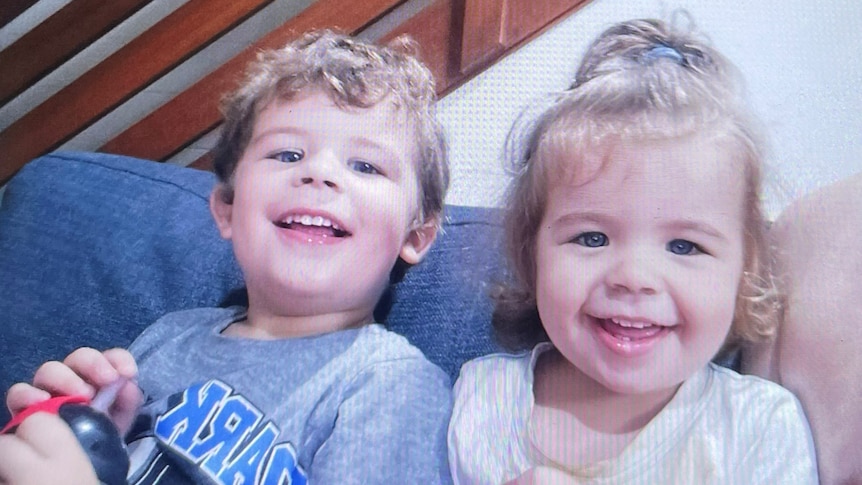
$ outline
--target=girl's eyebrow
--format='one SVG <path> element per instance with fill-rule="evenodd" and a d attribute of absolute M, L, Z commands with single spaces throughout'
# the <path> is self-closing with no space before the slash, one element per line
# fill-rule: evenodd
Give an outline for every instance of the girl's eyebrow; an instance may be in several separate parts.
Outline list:
<path fill-rule="evenodd" d="M 729 239 L 727 235 L 708 222 L 704 221 L 687 219 L 670 221 L 662 225 L 669 229 L 679 231 L 692 231 L 701 233 L 711 237 L 725 241 Z M 570 212 L 554 220 L 551 224 L 558 225 L 562 225 L 587 222 L 598 223 L 607 223 L 610 218 L 601 212 L 588 210 L 584 211 Z"/>
<path fill-rule="evenodd" d="M 608 220 L 608 216 L 597 211 L 578 211 L 574 212 L 569 212 L 558 218 L 553 221 L 553 224 L 567 224 L 587 222 L 598 223 L 605 222 Z"/>
<path fill-rule="evenodd" d="M 724 240 L 728 239 L 724 233 L 712 225 L 704 221 L 690 220 L 674 220 L 665 225 L 673 230 L 690 231 L 698 232 L 717 239 Z"/>

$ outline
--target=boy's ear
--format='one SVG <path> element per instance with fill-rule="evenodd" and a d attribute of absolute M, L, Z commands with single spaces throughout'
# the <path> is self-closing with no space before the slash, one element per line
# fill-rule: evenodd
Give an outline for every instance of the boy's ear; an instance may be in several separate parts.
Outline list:
<path fill-rule="evenodd" d="M 439 217 L 435 216 L 428 219 L 417 227 L 410 231 L 400 253 L 400 258 L 407 263 L 411 265 L 419 263 L 428 251 L 436 238 L 438 232 L 439 222 Z"/>
<path fill-rule="evenodd" d="M 217 227 L 222 238 L 230 240 L 232 236 L 232 231 L 231 226 L 233 205 L 226 202 L 224 197 L 226 188 L 223 184 L 219 183 L 213 189 L 209 197 L 209 207 Z"/>

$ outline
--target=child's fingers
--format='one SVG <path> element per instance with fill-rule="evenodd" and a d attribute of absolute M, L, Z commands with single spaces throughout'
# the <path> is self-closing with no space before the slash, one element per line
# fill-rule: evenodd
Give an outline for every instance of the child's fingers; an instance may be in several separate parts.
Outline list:
<path fill-rule="evenodd" d="M 120 390 L 113 404 L 109 409 L 108 413 L 121 435 L 125 435 L 131 426 L 143 401 L 143 394 L 134 381 L 129 381 Z"/>
<path fill-rule="evenodd" d="M 98 388 L 112 383 L 118 379 L 121 375 L 104 353 L 95 349 L 86 347 L 82 347 L 74 351 L 65 358 L 63 363 L 89 383 Z"/>
<path fill-rule="evenodd" d="M 0 478 L 6 483 L 30 483 L 34 484 L 67 483 L 70 477 L 75 477 L 75 483 L 93 484 L 98 483 L 92 465 L 69 427 L 58 416 L 48 413 L 36 413 L 19 425 L 14 435 L 3 435 L 0 444 Z"/>
<path fill-rule="evenodd" d="M 95 388 L 87 382 L 72 369 L 63 363 L 55 361 L 49 361 L 38 368 L 33 379 L 33 386 L 46 391 L 53 395 L 81 395 L 91 398 L 95 392 Z"/>
<path fill-rule="evenodd" d="M 120 388 L 107 410 L 110 417 L 123 435 L 131 425 L 143 400 L 143 395 L 137 385 L 137 366 L 134 358 L 127 350 L 120 348 L 108 349 L 103 354 L 104 358 L 112 365 L 122 379 L 126 380 L 125 384 Z"/>
<path fill-rule="evenodd" d="M 18 413 L 27 407 L 50 398 L 50 393 L 26 383 L 16 383 L 8 390 L 6 398 L 6 405 L 10 412 L 14 415 Z"/>
<path fill-rule="evenodd" d="M 27 478 L 29 469 L 33 467 L 37 462 L 38 456 L 28 444 L 13 434 L 8 434 L 4 435 L 0 435 L 0 483 L 5 484 L 27 483 L 23 481 Z"/>
<path fill-rule="evenodd" d="M 28 444 L 30 448 L 37 456 L 44 457 L 51 456 L 58 447 L 80 448 L 74 435 L 68 425 L 57 415 L 44 412 L 37 412 L 23 421 L 16 430 L 15 435 L 20 439 Z"/>
<path fill-rule="evenodd" d="M 119 348 L 114 348 L 105 351 L 103 355 L 118 373 L 121 376 L 127 379 L 132 380 L 136 379 L 137 375 L 137 367 L 136 362 L 132 354 L 125 349 Z"/>

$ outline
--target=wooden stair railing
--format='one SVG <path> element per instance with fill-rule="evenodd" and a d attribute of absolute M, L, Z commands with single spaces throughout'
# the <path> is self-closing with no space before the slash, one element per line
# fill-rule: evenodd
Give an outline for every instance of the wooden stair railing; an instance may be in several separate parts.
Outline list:
<path fill-rule="evenodd" d="M 183 6 L 0 133 L 0 184 L 4 183 L 28 161 L 59 146 L 179 63 L 272 0 L 191 0 Z M 430 0 L 414 15 L 401 19 L 383 37 L 383 41 L 406 33 L 418 41 L 422 58 L 436 76 L 438 93 L 442 97 L 589 0 Z M 328 27 L 351 33 L 359 33 L 410 0 L 318 0 L 276 29 L 112 139 L 105 142 L 98 150 L 164 162 L 219 124 L 219 97 L 234 87 L 244 66 L 261 49 L 278 47 L 308 29 Z M 205 155 L 190 166 L 208 169 L 209 157 Z"/>
<path fill-rule="evenodd" d="M 0 53 L 0 64 L 2 71 L 0 78 L 0 105 L 2 105 L 82 50 L 95 40 L 147 4 L 153 0 L 113 0 L 109 2 L 102 0 L 75 0 L 59 10 Z"/>
<path fill-rule="evenodd" d="M 260 50 L 280 47 L 301 33 L 313 29 L 329 27 L 336 27 L 345 32 L 355 33 L 400 3 L 398 0 L 367 0 L 360 2 L 345 2 L 341 0 L 319 0 L 277 29 L 262 38 L 214 71 L 101 147 L 100 151 L 124 154 L 152 160 L 164 160 L 184 148 L 217 125 L 220 119 L 220 113 L 218 108 L 220 95 L 233 89 L 245 65 L 254 58 Z"/>
<path fill-rule="evenodd" d="M 5 129 L 0 134 L 0 183 L 4 182 L 29 160 L 55 148 L 82 131 L 112 109 L 142 90 L 153 81 L 240 23 L 272 0 L 190 0 L 146 31 Z"/>
<path fill-rule="evenodd" d="M 4 26 L 37 2 L 37 0 L 4 0 L 0 5 L 0 27 Z"/>

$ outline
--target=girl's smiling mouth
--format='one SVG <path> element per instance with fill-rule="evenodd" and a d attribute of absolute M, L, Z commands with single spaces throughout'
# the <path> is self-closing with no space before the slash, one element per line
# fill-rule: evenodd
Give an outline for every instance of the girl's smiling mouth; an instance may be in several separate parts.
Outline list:
<path fill-rule="evenodd" d="M 628 357 L 640 356 L 650 351 L 655 344 L 672 331 L 672 327 L 651 322 L 645 319 L 616 317 L 602 318 L 590 316 L 590 321 L 600 341 L 617 354 Z"/>

